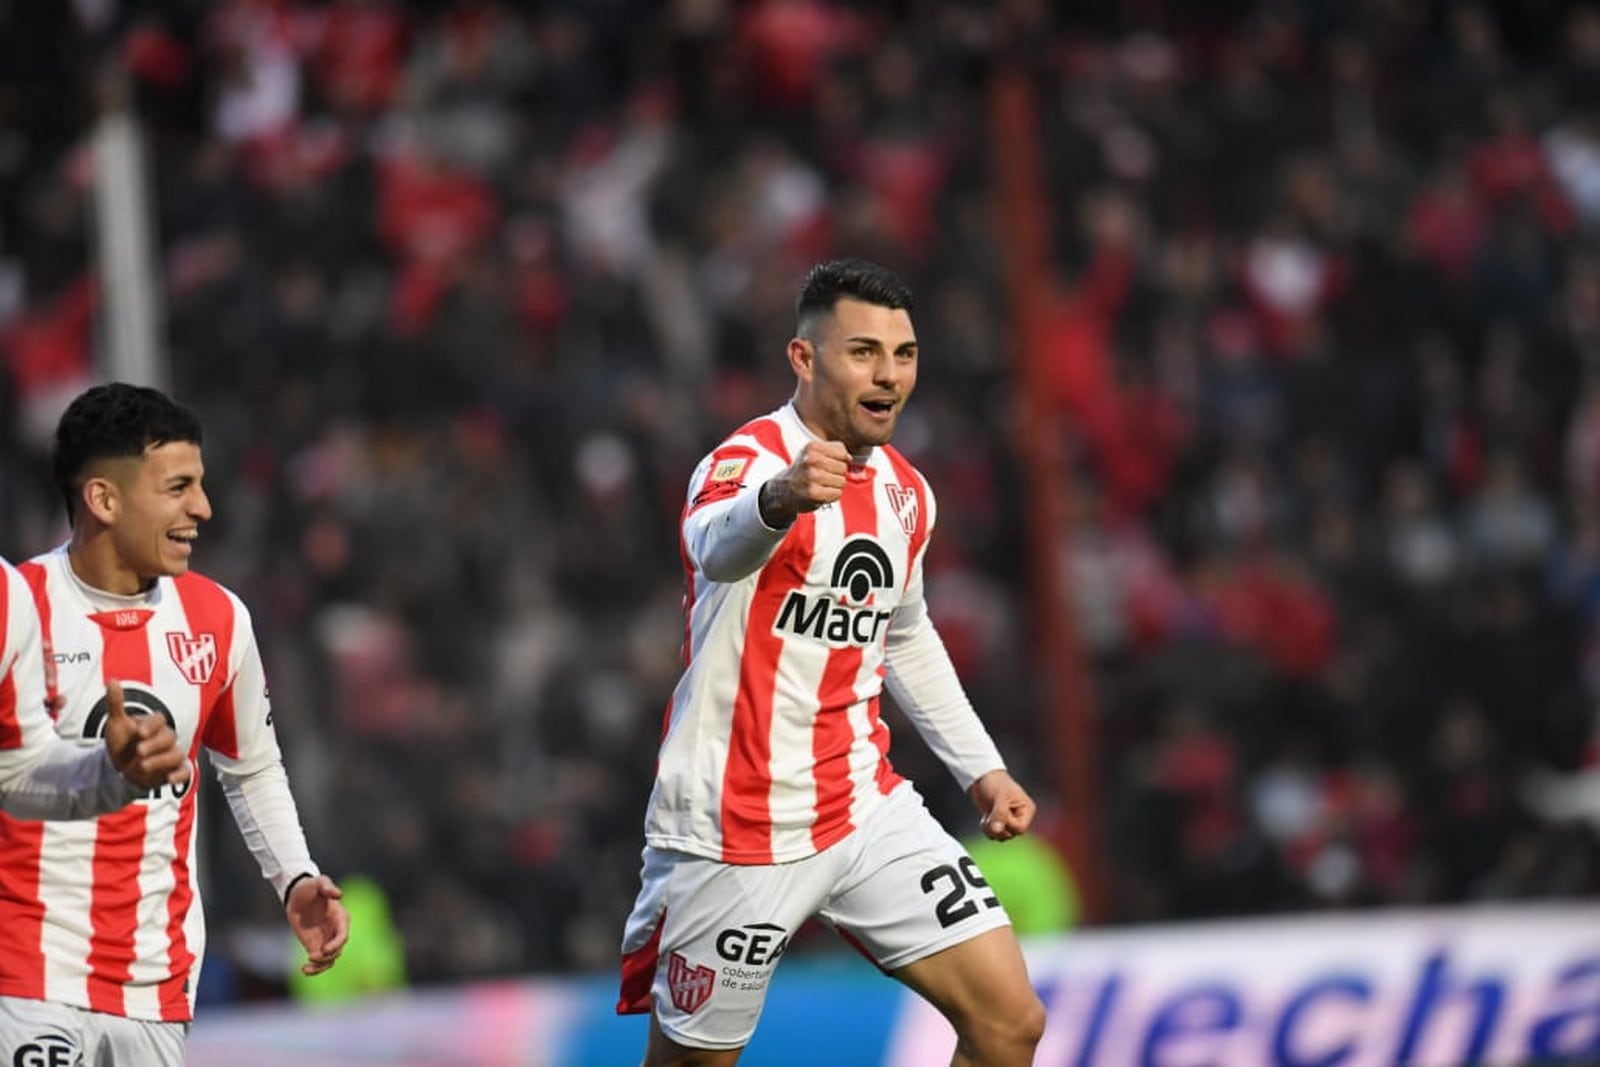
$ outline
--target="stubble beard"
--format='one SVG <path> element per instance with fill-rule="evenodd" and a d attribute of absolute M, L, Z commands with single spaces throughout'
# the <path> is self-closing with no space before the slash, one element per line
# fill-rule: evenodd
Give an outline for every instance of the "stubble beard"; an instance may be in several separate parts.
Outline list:
<path fill-rule="evenodd" d="M 853 435 L 855 439 L 847 444 L 853 458 L 862 458 L 869 454 L 872 448 L 886 446 L 892 439 L 895 426 L 892 422 L 886 429 L 867 432 L 857 432 Z"/>

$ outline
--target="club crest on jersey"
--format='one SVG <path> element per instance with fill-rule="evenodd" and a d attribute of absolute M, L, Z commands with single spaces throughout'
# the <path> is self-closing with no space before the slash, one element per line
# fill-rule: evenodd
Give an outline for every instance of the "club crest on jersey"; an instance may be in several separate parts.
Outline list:
<path fill-rule="evenodd" d="M 668 985 L 674 1005 L 686 1014 L 692 1014 L 705 1004 L 711 994 L 716 974 L 714 968 L 690 964 L 680 953 L 674 952 L 669 956 L 668 973 Z"/>
<path fill-rule="evenodd" d="M 167 632 L 166 637 L 167 647 L 172 660 L 190 683 L 201 686 L 211 679 L 217 664 L 217 652 L 214 634 L 207 632 L 192 636 L 177 632 Z"/>
<path fill-rule="evenodd" d="M 918 523 L 920 511 L 920 504 L 916 489 L 895 483 L 885 483 L 884 489 L 891 506 L 903 530 L 908 537 L 914 536 Z"/>

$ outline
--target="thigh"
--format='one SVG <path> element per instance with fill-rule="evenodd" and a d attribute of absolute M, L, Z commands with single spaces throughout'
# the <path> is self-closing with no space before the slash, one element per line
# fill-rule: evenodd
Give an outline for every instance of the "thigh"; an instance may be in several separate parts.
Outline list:
<path fill-rule="evenodd" d="M 959 1033 L 966 1034 L 974 1024 L 985 1020 L 1000 1024 L 1026 1018 L 1030 1012 L 1044 1012 L 1030 982 L 1020 945 L 1010 927 L 994 928 L 896 969 L 892 974 L 928 1001 L 953 1024 Z"/>
<path fill-rule="evenodd" d="M 915 790 L 903 785 L 853 836 L 851 867 L 819 914 L 884 970 L 890 972 L 996 929 L 1010 927 L 1009 918 L 966 850 L 933 819 Z"/>
<path fill-rule="evenodd" d="M 11 1067 L 85 1067 L 85 1039 L 80 1025 L 83 1013 L 67 1006 L 31 999 L 0 997 L 0 1064 Z"/>
<path fill-rule="evenodd" d="M 646 849 L 642 889 L 624 936 L 623 1010 L 642 1007 L 635 998 L 648 988 L 648 1004 L 663 1037 L 685 1048 L 719 1050 L 742 1048 L 753 1034 L 763 1006 L 768 985 L 791 936 L 820 905 L 827 893 L 830 867 L 828 854 L 778 866 L 737 866 L 683 854 Z"/>
<path fill-rule="evenodd" d="M 89 1012 L 84 1026 L 87 1054 L 85 1067 L 183 1067 L 185 1060 L 185 1048 L 188 1024 L 131 1019 L 99 1012 Z"/>

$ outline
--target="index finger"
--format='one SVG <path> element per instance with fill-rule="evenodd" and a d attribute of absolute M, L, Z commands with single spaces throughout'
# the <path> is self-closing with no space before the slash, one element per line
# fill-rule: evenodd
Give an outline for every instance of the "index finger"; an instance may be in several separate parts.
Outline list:
<path fill-rule="evenodd" d="M 825 457 L 847 464 L 851 461 L 850 452 L 842 442 L 835 440 L 827 440 L 825 441 L 814 442 L 814 449 Z"/>

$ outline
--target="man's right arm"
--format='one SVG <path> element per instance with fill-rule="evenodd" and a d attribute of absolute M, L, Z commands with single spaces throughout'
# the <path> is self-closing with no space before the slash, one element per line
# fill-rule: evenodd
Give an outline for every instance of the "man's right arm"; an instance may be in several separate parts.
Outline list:
<path fill-rule="evenodd" d="M 799 515 L 836 502 L 842 494 L 850 458 L 842 443 L 814 441 L 805 443 L 788 466 L 770 454 L 725 446 L 703 461 L 690 482 L 694 490 L 684 522 L 684 538 L 691 562 L 711 581 L 730 582 L 744 578 L 763 566 Z M 717 474 L 742 461 L 738 485 L 723 485 Z"/>
<path fill-rule="evenodd" d="M 105 745 L 79 745 L 58 737 L 46 709 L 47 687 L 42 635 L 30 592 L 19 574 L 8 565 L 0 565 L 0 670 L 0 809 L 15 818 L 60 820 L 83 818 L 117 810 L 154 785 L 188 779 L 188 765 L 164 719 L 134 723 L 126 714 L 117 682 L 108 687 L 108 713 Z"/>
<path fill-rule="evenodd" d="M 788 526 L 773 526 L 764 519 L 761 500 L 767 480 L 783 469 L 776 457 L 745 447 L 724 445 L 700 462 L 690 480 L 690 492 L 682 524 L 684 547 L 691 565 L 713 582 L 735 582 L 753 573 L 763 566 L 786 534 Z"/>
<path fill-rule="evenodd" d="M 95 816 L 117 810 L 141 795 L 142 791 L 119 773 L 103 745 L 78 746 L 57 737 L 40 744 L 37 758 L 8 777 L 0 788 L 0 810 L 15 818 L 34 820 L 69 820 Z"/>
<path fill-rule="evenodd" d="M 23 747 L 9 753 L 0 777 L 0 809 L 15 818 L 35 820 L 67 820 L 91 817 L 117 810 L 152 788 L 183 783 L 191 776 L 186 756 L 177 748 L 176 737 L 165 721 L 155 716 L 129 717 L 126 712 L 119 684 L 113 681 L 108 688 L 108 712 L 104 744 L 80 745 L 56 736 L 40 702 L 15 709 L 32 721 Z"/>

